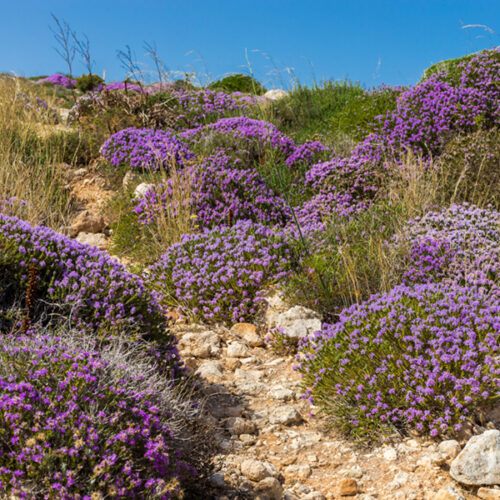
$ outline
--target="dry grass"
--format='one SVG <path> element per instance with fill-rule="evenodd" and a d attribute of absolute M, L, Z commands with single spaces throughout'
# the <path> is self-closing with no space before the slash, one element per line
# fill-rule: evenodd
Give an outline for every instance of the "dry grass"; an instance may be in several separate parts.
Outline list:
<path fill-rule="evenodd" d="M 9 212 L 35 224 L 42 222 L 56 229 L 66 224 L 70 210 L 70 200 L 67 191 L 63 188 L 64 182 L 62 163 L 64 147 L 64 136 L 58 132 L 49 134 L 57 140 L 47 140 L 47 130 L 53 127 L 41 123 L 42 116 L 35 108 L 26 108 L 26 99 L 33 97 L 33 85 L 12 77 L 0 77 L 0 200 L 14 198 L 25 203 L 15 203 Z M 46 131 L 41 138 L 40 130 Z"/>

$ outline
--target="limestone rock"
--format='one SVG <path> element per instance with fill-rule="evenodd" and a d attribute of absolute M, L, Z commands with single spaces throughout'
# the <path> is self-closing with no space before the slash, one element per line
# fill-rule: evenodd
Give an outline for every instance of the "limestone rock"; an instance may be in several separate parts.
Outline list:
<path fill-rule="evenodd" d="M 397 458 L 397 453 L 395 449 L 391 447 L 385 447 L 382 452 L 382 455 L 385 460 L 390 461 L 395 461 Z"/>
<path fill-rule="evenodd" d="M 79 213 L 75 218 L 69 228 L 69 236 L 74 237 L 81 233 L 93 233 L 91 234 L 100 233 L 104 229 L 105 225 L 103 217 L 99 214 L 94 214 L 87 210 L 86 210 Z"/>
<path fill-rule="evenodd" d="M 459 455 L 455 458 L 451 464 L 450 471 L 451 476 L 458 482 L 471 486 L 492 485 L 500 484 L 500 430 L 488 430 L 482 434 L 471 438 Z"/>
<path fill-rule="evenodd" d="M 251 459 L 246 459 L 241 464 L 241 472 L 244 476 L 253 481 L 259 482 L 268 477 L 273 477 L 274 473 L 273 468 L 270 464 L 262 462 L 257 460 Z"/>
<path fill-rule="evenodd" d="M 248 349 L 243 343 L 237 342 L 233 342 L 228 345 L 227 351 L 227 355 L 228 357 L 239 358 L 243 358 L 247 356 L 248 356 Z"/>
<path fill-rule="evenodd" d="M 137 198 L 142 196 L 150 189 L 155 187 L 155 185 L 150 183 L 141 183 L 135 188 L 134 193 L 134 197 Z"/>
<path fill-rule="evenodd" d="M 438 446 L 438 450 L 441 455 L 447 460 L 452 460 L 460 453 L 461 447 L 457 440 L 446 440 L 441 442 Z"/>
<path fill-rule="evenodd" d="M 273 410 L 269 417 L 269 422 L 272 424 L 279 424 L 288 425 L 297 424 L 301 422 L 302 418 L 298 411 L 292 406 L 288 405 L 284 405 L 278 407 Z"/>
<path fill-rule="evenodd" d="M 209 381 L 217 381 L 223 378 L 222 366 L 218 362 L 214 361 L 206 361 L 198 368 L 197 373 Z"/>
<path fill-rule="evenodd" d="M 295 306 L 287 310 L 287 311 L 270 315 L 268 319 L 268 326 L 271 328 L 275 327 L 280 328 L 290 337 L 300 339 L 312 334 L 316 331 L 321 330 L 321 320 L 319 315 L 313 310 L 300 306 Z"/>
<path fill-rule="evenodd" d="M 101 233 L 94 234 L 92 233 L 80 232 L 76 238 L 80 243 L 87 244 L 98 248 L 104 250 L 109 246 L 109 242 L 107 237 Z"/>
<path fill-rule="evenodd" d="M 252 324 L 248 323 L 236 323 L 230 330 L 232 334 L 242 337 L 249 346 L 254 347 L 259 347 L 264 344 L 263 339 L 258 335 L 256 326 Z"/>
<path fill-rule="evenodd" d="M 179 342 L 181 349 L 185 348 L 194 356 L 200 358 L 208 358 L 217 356 L 220 352 L 220 348 L 221 340 L 219 334 L 209 330 L 208 331 L 198 332 L 189 332 L 183 335 Z"/>
<path fill-rule="evenodd" d="M 295 393 L 291 390 L 287 388 L 281 387 L 283 386 L 275 386 L 269 390 L 268 395 L 272 398 L 278 400 L 285 401 L 289 401 L 294 399 Z"/>
<path fill-rule="evenodd" d="M 267 99 L 268 100 L 275 101 L 284 98 L 288 96 L 288 94 L 285 90 L 281 89 L 272 89 L 274 90 L 270 90 L 263 94 L 263 98 Z"/>
<path fill-rule="evenodd" d="M 267 498 L 271 500 L 281 500 L 283 493 L 283 489 L 279 481 L 272 477 L 266 477 L 258 483 L 255 489 L 258 494 L 258 497 L 263 494 Z"/>
<path fill-rule="evenodd" d="M 223 488 L 225 485 L 225 478 L 223 473 L 218 472 L 211 475 L 209 479 L 210 484 L 215 487 L 219 488 Z"/>
<path fill-rule="evenodd" d="M 290 478 L 296 480 L 297 478 L 301 480 L 305 480 L 311 475 L 312 471 L 310 465 L 305 465 L 293 464 L 286 467 L 284 473 L 285 477 Z"/>
<path fill-rule="evenodd" d="M 358 487 L 357 483 L 354 479 L 350 478 L 345 478 L 340 481 L 339 486 L 338 492 L 340 496 L 353 496 L 357 495 L 358 491 Z"/>
<path fill-rule="evenodd" d="M 325 497 L 321 492 L 317 491 L 312 491 L 303 496 L 301 500 L 325 500 Z"/>
<path fill-rule="evenodd" d="M 500 500 L 500 489 L 484 488 L 479 488 L 478 492 L 477 490 L 477 495 L 480 499 L 485 500 Z"/>
<path fill-rule="evenodd" d="M 450 485 L 447 485 L 439 490 L 434 497 L 433 500 L 465 500 L 460 494 L 456 492 L 454 488 Z"/>

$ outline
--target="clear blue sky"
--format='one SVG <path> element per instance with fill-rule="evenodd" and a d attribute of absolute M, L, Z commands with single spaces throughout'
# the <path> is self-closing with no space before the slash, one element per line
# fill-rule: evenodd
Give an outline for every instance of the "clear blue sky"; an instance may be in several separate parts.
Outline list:
<path fill-rule="evenodd" d="M 2 0 L 0 24 L 0 70 L 27 76 L 66 71 L 65 65 L 54 50 L 55 42 L 49 26 L 53 25 L 51 13 L 64 20 L 79 34 L 85 33 L 90 41 L 97 74 L 107 70 L 107 81 L 121 80 L 126 76 L 116 57 L 116 51 L 130 45 L 139 61 L 147 62 L 143 42 L 156 43 L 158 51 L 169 69 L 207 74 L 213 79 L 232 72 L 248 72 L 246 49 L 254 74 L 269 87 L 288 87 L 292 71 L 303 84 L 326 78 L 358 80 L 367 87 L 380 84 L 409 84 L 417 82 L 424 69 L 433 63 L 500 44 L 500 0 L 240 0 L 16 0 L 12 1 Z M 75 61 L 75 74 L 81 74 L 85 68 Z M 462 28 L 468 25 L 487 25 L 494 33 L 480 27 Z"/>

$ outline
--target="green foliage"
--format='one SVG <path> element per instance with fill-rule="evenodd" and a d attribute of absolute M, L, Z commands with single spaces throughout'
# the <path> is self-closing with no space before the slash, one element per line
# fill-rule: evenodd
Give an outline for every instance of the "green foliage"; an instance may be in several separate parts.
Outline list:
<path fill-rule="evenodd" d="M 289 278 L 287 293 L 293 301 L 319 311 L 326 318 L 333 319 L 342 309 L 367 298 L 372 294 L 387 289 L 389 264 L 385 243 L 396 231 L 404 221 L 402 206 L 380 203 L 350 219 L 337 218 L 330 221 L 325 232 L 320 241 L 309 241 L 311 252 L 303 258 L 301 271 Z"/>
<path fill-rule="evenodd" d="M 92 90 L 98 86 L 104 83 L 104 80 L 100 76 L 92 74 L 84 74 L 76 79 L 76 88 L 82 92 L 86 92 Z"/>
<path fill-rule="evenodd" d="M 212 83 L 207 87 L 213 90 L 222 91 L 227 93 L 238 92 L 247 93 L 255 95 L 260 95 L 265 94 L 266 90 L 261 83 L 251 76 L 242 74 L 235 74 L 222 78 L 222 79 Z"/>
<path fill-rule="evenodd" d="M 443 172 L 443 191 L 452 202 L 469 202 L 479 206 L 493 205 L 496 209 L 500 209 L 500 131 L 497 127 L 490 130 L 481 130 L 465 136 L 458 136 L 450 141 L 437 161 Z"/>
<path fill-rule="evenodd" d="M 474 53 L 463 56 L 459 58 L 450 59 L 441 61 L 431 66 L 425 70 L 421 79 L 420 82 L 427 80 L 431 75 L 439 73 L 448 73 L 450 79 L 454 82 L 458 82 L 460 78 L 462 71 L 459 65 L 468 62 L 478 54 Z"/>

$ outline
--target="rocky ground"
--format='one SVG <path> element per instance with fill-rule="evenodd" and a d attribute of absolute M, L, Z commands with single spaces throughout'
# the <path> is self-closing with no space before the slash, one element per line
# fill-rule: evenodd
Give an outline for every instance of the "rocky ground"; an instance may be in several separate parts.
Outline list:
<path fill-rule="evenodd" d="M 208 418 L 212 420 L 217 431 L 214 436 L 219 452 L 215 458 L 216 472 L 210 479 L 212 490 L 206 498 L 231 499 L 257 498 L 261 499 L 314 500 L 344 498 L 417 500 L 500 499 L 500 462 L 500 431 L 489 431 L 489 441 L 470 458 L 466 450 L 458 456 L 472 434 L 465 434 L 461 441 L 452 440 L 441 442 L 415 437 L 408 438 L 396 437 L 386 444 L 360 446 L 328 429 L 324 417 L 310 415 L 316 410 L 300 397 L 300 375 L 293 370 L 294 357 L 277 355 L 263 343 L 268 326 L 280 325 L 299 337 L 318 328 L 319 320 L 313 312 L 300 307 L 290 308 L 275 295 L 269 301 L 268 311 L 259 324 L 236 324 L 231 329 L 209 327 L 177 321 L 173 328 L 179 340 L 180 352 L 191 372 L 201 374 L 200 382 Z M 67 231 L 71 236 L 104 249 L 108 246 L 109 228 L 100 213 L 103 205 L 113 193 L 106 185 L 106 180 L 91 169 L 68 170 L 68 185 L 79 212 Z M 480 434 L 495 426 L 490 421 L 482 428 L 470 430 Z"/>

